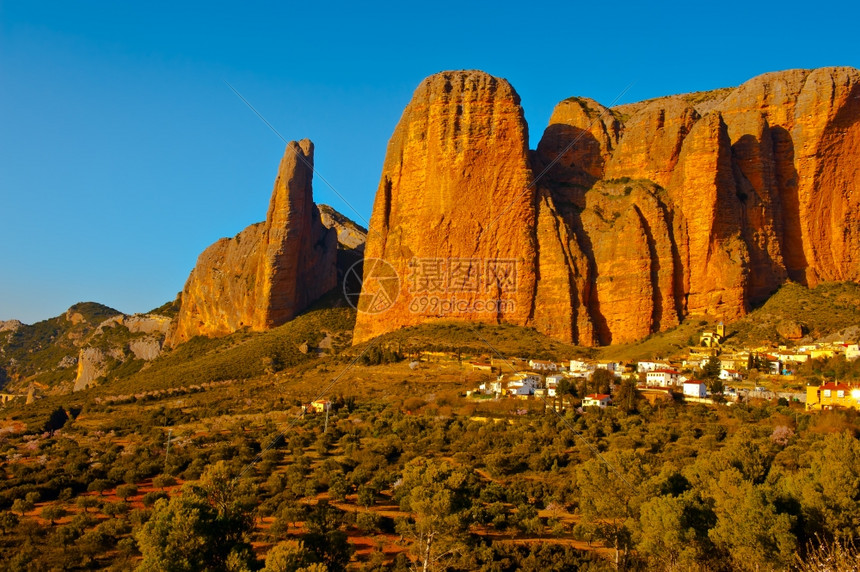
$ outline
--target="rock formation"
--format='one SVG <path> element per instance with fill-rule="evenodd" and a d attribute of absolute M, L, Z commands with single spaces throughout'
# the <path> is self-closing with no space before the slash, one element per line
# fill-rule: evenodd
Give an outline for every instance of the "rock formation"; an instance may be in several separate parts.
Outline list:
<path fill-rule="evenodd" d="M 506 81 L 478 72 L 444 72 L 421 83 L 391 138 L 373 213 L 366 255 L 389 261 L 402 279 L 398 298 L 386 312 L 359 312 L 354 340 L 361 341 L 398 327 L 436 319 L 466 319 L 530 325 L 555 338 L 586 345 L 628 342 L 673 326 L 690 314 L 734 321 L 790 279 L 811 286 L 822 281 L 860 279 L 860 72 L 849 67 L 767 73 L 736 88 L 666 97 L 609 109 L 587 98 L 568 98 L 557 106 L 535 152 L 525 155 L 527 130 L 516 93 Z M 516 309 L 492 313 L 416 311 L 415 267 L 429 259 L 487 259 L 492 257 L 517 259 Z M 365 288 L 373 288 L 373 277 L 365 270 Z"/>
<path fill-rule="evenodd" d="M 98 378 L 104 376 L 110 371 L 111 361 L 121 361 L 125 358 L 122 351 L 118 349 L 113 349 L 107 352 L 97 347 L 88 347 L 80 350 L 80 352 L 77 363 L 78 367 L 73 389 L 75 391 L 79 391 L 87 388 L 93 385 Z"/>
<path fill-rule="evenodd" d="M 392 305 L 380 317 L 365 311 L 378 311 L 378 307 L 363 306 L 377 299 L 370 290 L 360 302 L 354 340 L 364 340 L 399 326 L 420 323 L 429 319 L 450 318 L 495 322 L 527 323 L 532 313 L 536 282 L 535 267 L 535 190 L 530 185 L 532 176 L 529 160 L 527 129 L 518 96 L 508 82 L 477 71 L 441 73 L 422 81 L 404 112 L 389 143 L 374 206 L 365 253 L 365 290 L 376 284 L 368 259 L 385 259 L 400 277 L 399 291 L 390 296 Z M 446 312 L 442 305 L 462 303 Z"/>
<path fill-rule="evenodd" d="M 6 321 L 0 321 L 0 332 L 10 331 L 14 332 L 21 328 L 24 325 L 18 320 L 10 320 Z"/>
<path fill-rule="evenodd" d="M 269 207 L 266 221 L 249 226 L 233 238 L 222 238 L 201 253 L 181 295 L 181 306 L 175 325 L 168 338 L 168 345 L 176 345 L 198 335 L 222 336 L 244 328 L 260 331 L 280 325 L 291 319 L 336 285 L 337 232 L 324 226 L 312 196 L 313 146 L 309 140 L 289 143 L 280 165 Z"/>
<path fill-rule="evenodd" d="M 367 230 L 343 215 L 328 205 L 320 204 L 318 207 L 320 213 L 322 224 L 327 228 L 335 230 L 337 237 L 338 247 L 345 249 L 349 249 L 363 251 L 367 236 Z"/>

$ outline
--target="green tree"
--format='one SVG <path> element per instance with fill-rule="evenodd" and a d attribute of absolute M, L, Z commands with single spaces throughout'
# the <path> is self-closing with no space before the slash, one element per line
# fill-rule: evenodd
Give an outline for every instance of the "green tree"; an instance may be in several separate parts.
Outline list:
<path fill-rule="evenodd" d="M 707 385 L 709 392 L 713 395 L 719 395 L 723 393 L 724 389 L 724 384 L 722 380 L 718 377 L 714 378 L 709 378 Z"/>
<path fill-rule="evenodd" d="M 616 390 L 613 400 L 614 405 L 626 412 L 631 412 L 636 410 L 640 395 L 636 388 L 636 384 L 635 380 L 628 377 L 621 381 Z"/>
<path fill-rule="evenodd" d="M 135 536 L 143 556 L 138 571 L 184 572 L 188 571 L 241 569 L 244 564 L 254 560 L 248 540 L 253 527 L 253 516 L 247 500 L 248 483 L 233 478 L 225 461 L 220 461 L 207 469 L 198 484 L 185 484 L 180 494 L 168 500 L 162 498 L 156 502 L 150 519 Z"/>
<path fill-rule="evenodd" d="M 56 521 L 64 517 L 68 513 L 63 507 L 56 505 L 49 505 L 44 507 L 43 507 L 40 514 L 42 518 L 49 521 L 53 526 Z"/>
<path fill-rule="evenodd" d="M 413 539 L 412 552 L 422 571 L 446 569 L 448 562 L 461 550 L 463 537 L 469 523 L 471 504 L 471 497 L 468 482 L 468 471 L 444 461 L 417 457 L 404 468 L 402 480 L 396 491 L 402 510 L 411 514 L 411 519 L 400 522 L 399 532 Z"/>
<path fill-rule="evenodd" d="M 700 375 L 703 380 L 713 380 L 719 378 L 721 370 L 721 360 L 716 356 L 711 356 L 700 371 Z"/>
<path fill-rule="evenodd" d="M 860 442 L 848 432 L 832 434 L 817 443 L 811 454 L 810 465 L 804 474 L 802 493 L 810 522 L 811 532 L 842 539 L 855 539 L 860 537 Z"/>
<path fill-rule="evenodd" d="M 745 479 L 737 469 L 731 468 L 722 472 L 711 483 L 710 494 L 714 501 L 714 512 L 717 518 L 715 526 L 708 533 L 715 546 L 729 555 L 734 569 L 751 571 L 771 568 L 775 566 L 786 568 L 792 561 L 797 545 L 792 529 L 794 523 L 791 515 L 778 513 L 773 499 L 769 498 L 766 485 L 756 485 Z"/>
<path fill-rule="evenodd" d="M 59 406 L 53 410 L 49 416 L 43 427 L 43 432 L 50 432 L 52 436 L 55 431 L 61 429 L 70 418 L 68 412 L 61 406 Z"/>
<path fill-rule="evenodd" d="M 315 553 L 318 559 L 332 572 L 339 572 L 345 569 L 350 560 L 353 550 L 352 546 L 348 541 L 348 535 L 342 530 L 343 524 L 343 511 L 331 505 L 325 500 L 320 500 L 305 521 L 308 531 L 303 538 L 306 547 Z"/>
<path fill-rule="evenodd" d="M 18 526 L 19 520 L 18 516 L 11 511 L 2 511 L 0 514 L 0 529 L 3 533 L 7 533 L 13 530 Z"/>
<path fill-rule="evenodd" d="M 13 512 L 17 512 L 23 517 L 25 513 L 31 511 L 34 507 L 34 503 L 25 498 L 18 498 L 13 501 L 11 509 Z"/>
<path fill-rule="evenodd" d="M 101 511 L 106 515 L 113 517 L 118 517 L 122 515 L 126 514 L 131 510 L 131 506 L 127 502 L 121 501 L 116 502 L 109 502 L 105 503 Z"/>
<path fill-rule="evenodd" d="M 89 483 L 88 488 L 87 487 L 88 492 L 98 492 L 101 497 L 104 493 L 104 492 L 111 488 L 111 484 L 107 480 L 103 479 L 96 479 Z"/>
<path fill-rule="evenodd" d="M 130 484 L 126 484 L 116 487 L 116 493 L 117 497 L 124 501 L 126 501 L 131 497 L 137 494 L 138 490 L 137 486 Z"/>
<path fill-rule="evenodd" d="M 611 372 L 605 369 L 596 369 L 592 374 L 588 382 L 588 385 L 590 392 L 602 394 L 610 394 L 612 385 L 615 383 L 616 379 L 615 375 Z"/>
<path fill-rule="evenodd" d="M 693 569 L 707 558 L 711 545 L 708 535 L 708 530 L 715 521 L 714 515 L 694 491 L 688 491 L 678 496 L 660 496 L 650 499 L 641 506 L 637 546 L 640 552 L 649 558 L 654 568 L 660 567 L 670 570 Z"/>
<path fill-rule="evenodd" d="M 632 545 L 632 533 L 630 527 L 635 515 L 633 503 L 633 483 L 639 483 L 642 479 L 641 474 L 633 475 L 632 471 L 639 471 L 643 461 L 633 453 L 604 454 L 601 458 L 591 458 L 576 469 L 576 483 L 580 491 L 580 511 L 582 515 L 582 525 L 614 549 L 616 568 L 625 560 Z"/>
<path fill-rule="evenodd" d="M 176 480 L 173 476 L 165 474 L 161 474 L 153 478 L 153 487 L 163 490 L 168 487 L 174 486 L 176 484 Z"/>
<path fill-rule="evenodd" d="M 357 494 L 357 498 L 360 505 L 366 508 L 372 507 L 375 503 L 376 497 L 376 492 L 373 487 L 367 485 L 363 485 L 358 488 Z"/>
<path fill-rule="evenodd" d="M 306 549 L 303 542 L 299 541 L 285 541 L 274 546 L 266 555 L 263 572 L 297 572 L 301 570 L 308 570 L 308 567 L 317 562 L 313 552 Z"/>

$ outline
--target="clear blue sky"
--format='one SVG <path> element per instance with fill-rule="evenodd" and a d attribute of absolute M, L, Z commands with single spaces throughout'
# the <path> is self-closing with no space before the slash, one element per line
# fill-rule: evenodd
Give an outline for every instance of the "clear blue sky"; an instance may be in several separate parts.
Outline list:
<path fill-rule="evenodd" d="M 779 2 L 762 9 L 751 2 L 721 2 L 716 9 L 681 1 L 653 7 L 640 3 L 444 2 L 371 4 L 363 2 L 54 2 L 3 0 L 0 4 L 0 319 L 38 320 L 59 314 L 76 301 L 95 300 L 129 313 L 149 310 L 176 296 L 200 252 L 211 243 L 263 218 L 284 145 L 223 83 L 233 84 L 288 139 L 311 138 L 316 144 L 317 169 L 368 219 L 387 141 L 414 89 L 423 77 L 447 69 L 477 68 L 510 80 L 521 95 L 534 147 L 556 102 L 572 95 L 588 96 L 608 104 L 631 82 L 636 82 L 620 103 L 674 93 L 735 85 L 763 72 L 798 67 L 860 64 L 860 50 L 854 30 L 860 11 L 855 4 Z M 317 179 L 315 198 L 360 221 L 358 216 Z"/>

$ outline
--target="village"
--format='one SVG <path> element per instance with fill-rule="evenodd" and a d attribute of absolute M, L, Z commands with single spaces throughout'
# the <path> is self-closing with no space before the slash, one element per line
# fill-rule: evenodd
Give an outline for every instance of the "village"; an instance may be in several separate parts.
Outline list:
<path fill-rule="evenodd" d="M 790 348 L 784 346 L 735 349 L 722 346 L 726 336 L 725 326 L 719 323 L 714 330 L 701 333 L 698 346 L 693 346 L 683 355 L 630 362 L 575 359 L 562 362 L 525 358 L 497 359 L 487 356 L 466 362 L 469 368 L 495 376 L 467 393 L 468 397 L 552 400 L 552 407 L 578 406 L 584 411 L 590 408 L 605 408 L 611 406 L 624 380 L 629 380 L 639 395 L 650 403 L 674 401 L 729 405 L 754 399 L 777 400 L 804 405 L 807 411 L 840 408 L 860 409 L 860 386 L 835 380 L 820 384 L 807 385 L 795 375 L 797 368 L 808 361 L 844 356 L 849 362 L 860 358 L 860 343 L 845 341 L 821 342 Z M 600 384 L 606 389 L 577 395 L 576 388 L 594 388 Z M 588 383 L 597 376 L 609 383 Z"/>

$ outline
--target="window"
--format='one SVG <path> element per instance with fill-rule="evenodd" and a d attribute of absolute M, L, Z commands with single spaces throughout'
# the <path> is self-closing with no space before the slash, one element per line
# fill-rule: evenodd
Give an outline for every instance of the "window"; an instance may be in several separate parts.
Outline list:
<path fill-rule="evenodd" d="M 831 397 L 831 390 L 827 389 L 825 389 L 824 392 L 824 397 Z"/>
<path fill-rule="evenodd" d="M 838 390 L 837 393 L 837 397 L 840 398 L 844 398 L 845 396 L 845 391 L 843 390 Z"/>

